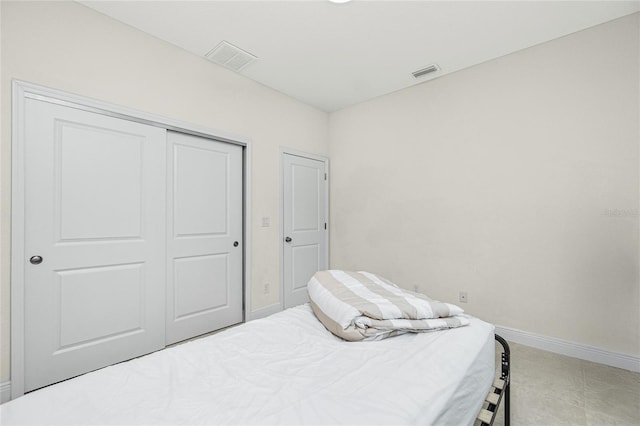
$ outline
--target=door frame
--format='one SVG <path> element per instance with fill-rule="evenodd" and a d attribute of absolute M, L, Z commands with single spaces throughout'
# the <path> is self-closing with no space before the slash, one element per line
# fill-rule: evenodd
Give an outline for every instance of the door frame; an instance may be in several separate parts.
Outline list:
<path fill-rule="evenodd" d="M 25 99 L 33 99 L 135 122 L 242 146 L 243 150 L 243 312 L 243 321 L 247 320 L 247 310 L 250 306 L 251 238 L 251 184 L 252 142 L 250 138 L 181 121 L 158 115 L 31 83 L 13 79 L 12 84 L 12 102 L 11 215 L 10 287 L 11 295 L 10 377 L 11 399 L 24 395 L 24 302 L 24 270 L 27 258 L 25 251 L 25 164 L 24 149 L 25 127 Z"/>
<path fill-rule="evenodd" d="M 291 155 L 318 161 L 323 162 L 325 166 L 326 179 L 325 190 L 325 215 L 327 226 L 327 231 L 325 234 L 325 241 L 327 265 L 329 268 L 330 262 L 330 250 L 329 246 L 330 222 L 329 190 L 330 182 L 330 161 L 328 157 L 285 147 L 280 147 L 280 198 L 279 207 L 280 211 L 279 236 L 280 270 L 279 300 L 278 311 L 283 310 L 285 305 L 284 294 L 284 252 L 285 248 L 284 235 L 284 171 L 285 164 L 284 155 Z"/>

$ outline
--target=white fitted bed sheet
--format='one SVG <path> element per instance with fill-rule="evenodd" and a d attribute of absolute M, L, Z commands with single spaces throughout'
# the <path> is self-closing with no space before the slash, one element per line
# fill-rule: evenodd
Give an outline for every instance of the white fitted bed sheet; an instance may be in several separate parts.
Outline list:
<path fill-rule="evenodd" d="M 346 342 L 329 333 L 317 319 L 307 304 L 203 338 L 77 377 L 30 393 L 0 406 L 0 424 L 84 424 L 136 425 L 233 424 L 377 424 L 472 425 L 494 378 L 494 326 L 472 317 L 469 326 L 444 331 L 403 335 L 375 342 Z"/>

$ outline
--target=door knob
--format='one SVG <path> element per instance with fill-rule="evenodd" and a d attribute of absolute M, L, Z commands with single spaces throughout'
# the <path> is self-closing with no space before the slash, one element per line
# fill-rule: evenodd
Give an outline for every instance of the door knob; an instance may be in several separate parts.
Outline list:
<path fill-rule="evenodd" d="M 286 236 L 288 237 L 285 238 L 285 242 L 290 243 L 292 241 L 291 237 Z"/>
<path fill-rule="evenodd" d="M 41 256 L 32 256 L 30 259 L 30 263 L 36 265 L 42 263 L 43 259 Z"/>
<path fill-rule="evenodd" d="M 233 246 L 236 247 L 240 244 L 239 243 L 238 241 L 234 241 Z"/>

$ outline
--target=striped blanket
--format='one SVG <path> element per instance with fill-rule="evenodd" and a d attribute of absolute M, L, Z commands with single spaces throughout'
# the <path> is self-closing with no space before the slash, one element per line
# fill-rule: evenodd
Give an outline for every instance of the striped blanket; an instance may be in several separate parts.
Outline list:
<path fill-rule="evenodd" d="M 368 272 L 353 272 L 337 270 L 319 271 L 311 279 L 308 285 L 311 307 L 318 318 L 330 332 L 348 341 L 377 340 L 408 332 L 424 332 L 468 325 L 470 321 L 466 316 L 462 316 L 463 310 L 454 305 L 433 300 L 424 295 L 402 289 L 388 280 Z"/>

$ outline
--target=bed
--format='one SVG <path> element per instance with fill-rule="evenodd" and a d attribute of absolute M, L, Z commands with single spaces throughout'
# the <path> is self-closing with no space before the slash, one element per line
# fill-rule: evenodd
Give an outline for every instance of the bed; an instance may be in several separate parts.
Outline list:
<path fill-rule="evenodd" d="M 315 316 L 308 303 L 228 330 L 90 373 L 35 391 L 0 406 L 1 424 L 127 425 L 238 424 L 249 425 L 368 424 L 472 425 L 484 412 L 486 423 L 492 423 L 495 409 L 504 393 L 494 384 L 495 356 L 494 326 L 470 316 L 468 326 L 438 332 L 405 334 L 379 341 L 365 342 L 347 342 L 328 332 Z M 502 372 L 506 369 L 503 355 Z"/>

